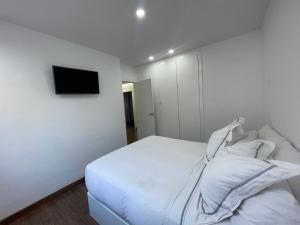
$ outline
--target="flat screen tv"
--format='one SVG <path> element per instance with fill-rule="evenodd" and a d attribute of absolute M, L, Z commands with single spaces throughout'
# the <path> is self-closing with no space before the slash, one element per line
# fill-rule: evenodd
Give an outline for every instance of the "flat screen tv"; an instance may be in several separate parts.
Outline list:
<path fill-rule="evenodd" d="M 55 90 L 56 94 L 99 94 L 99 87 L 98 72 L 69 68 L 57 66 L 52 66 L 53 68 L 54 80 L 55 86 Z"/>

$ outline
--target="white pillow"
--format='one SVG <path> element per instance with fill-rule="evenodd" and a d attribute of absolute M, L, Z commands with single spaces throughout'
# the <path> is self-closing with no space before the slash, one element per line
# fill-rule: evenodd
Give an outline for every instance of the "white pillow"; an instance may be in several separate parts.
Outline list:
<path fill-rule="evenodd" d="M 273 142 L 274 143 L 277 145 L 285 141 L 286 139 L 280 135 L 273 129 L 268 125 L 266 125 L 260 129 L 258 133 L 258 138 L 261 139 Z"/>
<path fill-rule="evenodd" d="M 275 155 L 275 159 L 278 160 L 286 161 L 288 162 L 300 164 L 300 152 L 295 149 L 289 142 L 285 141 L 278 145 L 278 150 L 276 154 Z M 297 200 L 300 202 L 300 176 L 296 176 L 298 177 L 293 177 L 293 178 L 288 180 L 288 182 Z"/>
<path fill-rule="evenodd" d="M 208 161 L 214 158 L 217 153 L 221 149 L 225 146 L 231 145 L 241 139 L 245 136 L 245 133 L 242 125 L 245 123 L 245 119 L 241 117 L 237 119 L 229 125 L 225 127 L 214 132 L 211 136 L 208 143 L 206 158 Z"/>
<path fill-rule="evenodd" d="M 223 154 L 222 156 L 216 157 L 207 164 L 203 172 L 200 182 L 200 190 L 202 198 L 201 197 L 200 204 L 202 209 L 201 224 L 216 223 L 221 221 L 224 219 L 232 216 L 234 212 L 244 200 L 260 192 L 266 188 L 276 183 L 295 176 L 300 175 L 300 166 L 290 163 L 272 160 L 270 161 L 264 161 L 251 158 L 238 156 L 230 154 Z"/>
<path fill-rule="evenodd" d="M 285 225 L 300 225 L 300 207 L 297 201 L 287 188 L 280 184 L 279 186 L 278 184 L 270 187 L 258 194 L 244 201 L 242 205 L 237 210 L 238 213 L 233 216 L 230 221 L 232 225 L 272 225 L 276 224 Z"/>
<path fill-rule="evenodd" d="M 264 160 L 269 158 L 272 154 L 275 148 L 275 144 L 271 142 L 262 140 L 256 140 L 254 141 L 242 143 L 237 143 L 231 146 L 226 146 L 223 150 L 229 153 L 241 156 L 250 157 L 259 159 Z"/>
<path fill-rule="evenodd" d="M 251 130 L 253 131 L 248 131 L 245 137 L 246 138 L 244 138 L 237 142 L 237 143 L 241 143 L 250 142 L 258 139 L 258 132 L 255 130 Z"/>

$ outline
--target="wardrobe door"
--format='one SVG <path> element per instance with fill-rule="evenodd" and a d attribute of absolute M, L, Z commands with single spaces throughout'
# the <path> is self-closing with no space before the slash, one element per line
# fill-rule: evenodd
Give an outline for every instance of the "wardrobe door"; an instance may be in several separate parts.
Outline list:
<path fill-rule="evenodd" d="M 200 68 L 198 57 L 199 57 L 197 53 L 189 53 L 178 56 L 176 59 L 177 65 L 178 96 L 179 109 L 180 133 L 180 138 L 182 139 L 194 141 L 201 141 L 200 112 L 200 99 L 201 95 L 200 84 L 201 81 L 199 72 Z"/>
<path fill-rule="evenodd" d="M 156 120 L 157 134 L 161 136 L 169 137 L 174 138 L 179 138 L 179 131 L 178 104 L 177 93 L 176 70 L 176 62 L 174 58 L 168 59 L 161 62 L 156 63 L 155 69 L 151 71 L 155 74 L 152 75 L 155 97 L 155 108 Z"/>

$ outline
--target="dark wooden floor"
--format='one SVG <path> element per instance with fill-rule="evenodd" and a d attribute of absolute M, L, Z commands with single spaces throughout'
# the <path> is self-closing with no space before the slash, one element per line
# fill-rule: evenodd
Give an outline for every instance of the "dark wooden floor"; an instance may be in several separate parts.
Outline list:
<path fill-rule="evenodd" d="M 127 143 L 130 144 L 136 141 L 137 141 L 137 136 L 135 127 L 127 127 Z"/>
<path fill-rule="evenodd" d="M 71 188 L 71 189 L 48 201 L 39 206 L 32 211 L 18 219 L 8 225 L 97 225 L 97 223 L 89 216 L 87 198 L 85 185 L 86 184 L 82 183 L 78 185 Z"/>

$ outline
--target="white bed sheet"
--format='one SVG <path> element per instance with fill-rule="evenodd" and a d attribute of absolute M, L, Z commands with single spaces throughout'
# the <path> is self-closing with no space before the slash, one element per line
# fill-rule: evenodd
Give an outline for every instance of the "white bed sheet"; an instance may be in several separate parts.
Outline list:
<path fill-rule="evenodd" d="M 206 151 L 207 144 L 173 139 L 155 136 L 152 136 L 147 138 L 113 152 L 89 164 L 86 168 L 86 183 L 89 193 L 96 199 L 108 207 L 128 223 L 132 225 L 160 225 L 164 224 L 171 225 L 178 225 L 178 215 L 168 214 L 168 211 L 174 203 L 177 195 L 179 195 L 195 169 L 204 155 Z M 221 224 L 226 225 L 230 223 L 226 221 Z M 178 210 L 178 214 L 182 213 Z"/>

